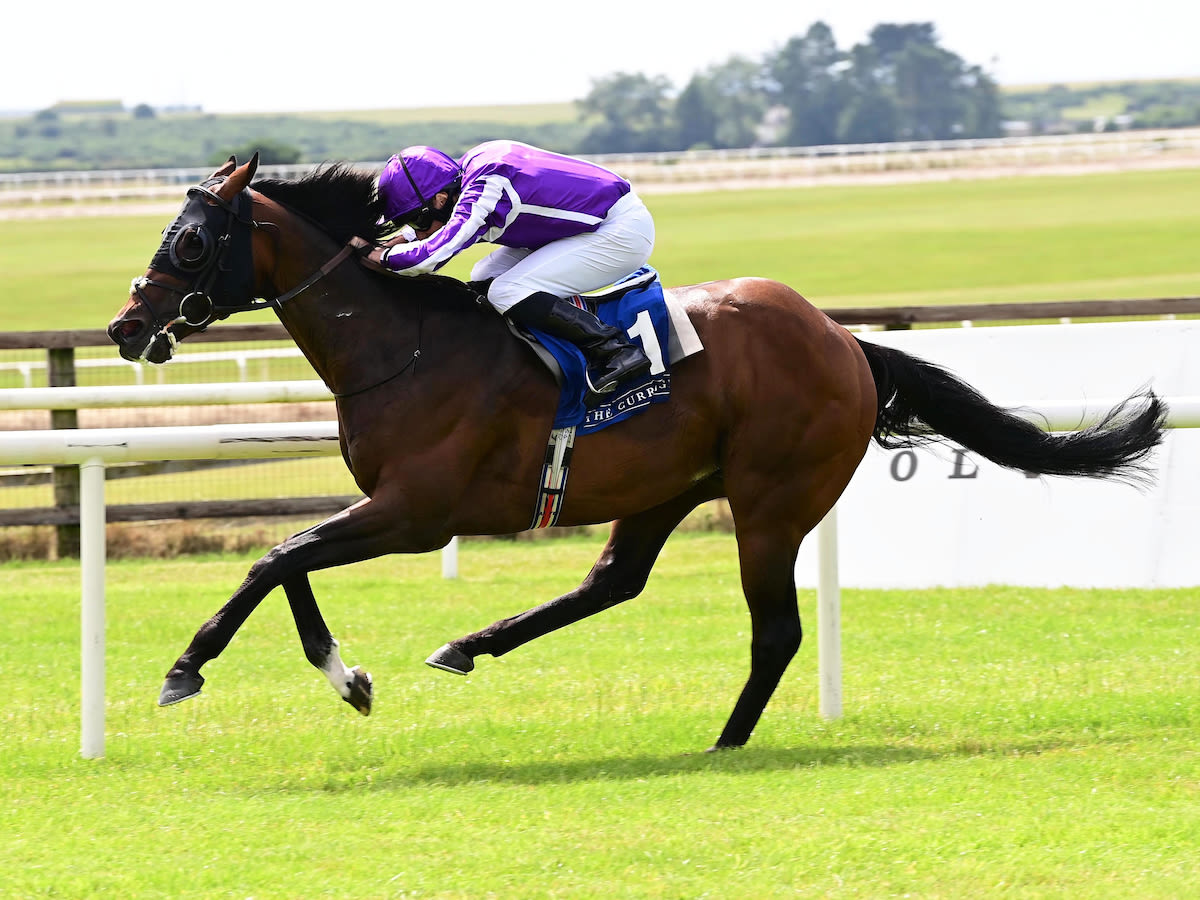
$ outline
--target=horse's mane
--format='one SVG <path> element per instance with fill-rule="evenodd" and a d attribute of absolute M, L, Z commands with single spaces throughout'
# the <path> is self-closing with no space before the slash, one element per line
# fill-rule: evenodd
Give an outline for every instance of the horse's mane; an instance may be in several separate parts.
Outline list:
<path fill-rule="evenodd" d="M 387 229 L 382 224 L 384 204 L 376 189 L 377 172 L 356 169 L 345 163 L 325 163 L 298 180 L 260 179 L 252 184 L 253 189 L 303 216 L 319 227 L 338 243 L 343 244 L 356 235 L 372 242 L 380 239 Z"/>
<path fill-rule="evenodd" d="M 376 190 L 378 172 L 357 169 L 344 162 L 324 163 L 298 180 L 261 178 L 252 184 L 253 189 L 304 217 L 327 234 L 338 244 L 344 244 L 356 236 L 375 243 L 389 233 L 390 227 L 384 223 L 384 202 Z M 437 290 L 440 299 L 461 299 L 475 306 L 475 294 L 457 279 L 435 275 L 408 277 L 377 275 L 393 292 L 406 293 L 405 288 L 420 284 L 424 290 Z"/>

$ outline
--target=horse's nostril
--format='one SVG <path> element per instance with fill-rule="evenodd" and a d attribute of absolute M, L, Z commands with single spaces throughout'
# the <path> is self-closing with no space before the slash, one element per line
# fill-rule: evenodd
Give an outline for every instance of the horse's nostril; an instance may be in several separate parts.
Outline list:
<path fill-rule="evenodd" d="M 120 337 L 127 339 L 137 335 L 142 329 L 142 323 L 136 320 L 127 319 L 118 323 L 116 330 Z"/>

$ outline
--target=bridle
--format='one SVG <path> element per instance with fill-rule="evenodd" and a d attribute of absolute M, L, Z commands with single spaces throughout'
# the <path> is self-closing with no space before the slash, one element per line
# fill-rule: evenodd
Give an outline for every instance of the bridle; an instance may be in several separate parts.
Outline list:
<path fill-rule="evenodd" d="M 161 340 L 169 344 L 168 356 L 172 356 L 179 342 L 172 328 L 182 323 L 199 330 L 234 313 L 273 307 L 281 314 L 283 305 L 333 271 L 351 255 L 365 256 L 375 245 L 360 237 L 352 237 L 335 255 L 298 285 L 272 299 L 233 300 L 234 297 L 253 297 L 255 287 L 251 241 L 253 229 L 278 228 L 272 222 L 257 222 L 251 218 L 252 197 L 247 187 L 227 202 L 211 188 L 224 182 L 226 176 L 216 176 L 190 189 L 179 216 L 164 230 L 162 243 L 149 264 L 152 270 L 164 272 L 189 285 L 185 288 L 144 276 L 132 280 L 131 293 L 148 314 L 155 331 L 138 359 L 146 363 Z M 418 313 L 417 346 L 409 360 L 395 373 L 365 387 L 343 393 L 333 392 L 340 399 L 366 393 L 391 381 L 414 368 L 421 355 L 422 316 Z M 180 298 L 177 315 L 157 315 L 144 290 L 152 286 Z M 380 268 L 364 260 L 367 268 Z"/>
<path fill-rule="evenodd" d="M 184 288 L 142 275 L 131 282 L 131 294 L 150 316 L 154 332 L 139 358 L 143 363 L 160 341 L 167 341 L 172 356 L 179 341 L 172 329 L 182 323 L 199 330 L 234 313 L 282 306 L 333 270 L 353 253 L 369 250 L 371 245 L 360 238 L 352 238 L 337 254 L 304 281 L 276 299 L 235 300 L 231 298 L 254 296 L 254 280 L 251 239 L 252 230 L 275 226 L 271 223 L 259 223 L 251 217 L 252 197 L 245 187 L 228 202 L 212 189 L 225 181 L 225 176 L 217 176 L 189 189 L 180 215 L 163 231 L 163 241 L 149 264 L 151 269 L 169 274 L 188 285 Z M 146 287 L 154 287 L 180 298 L 176 314 L 157 314 L 145 293 Z"/>
<path fill-rule="evenodd" d="M 250 217 L 252 201 L 248 190 L 244 189 L 228 202 L 212 189 L 225 181 L 225 177 L 215 177 L 188 189 L 187 198 L 179 215 L 163 232 L 163 241 L 149 264 L 151 269 L 171 275 L 188 286 L 182 289 L 173 284 L 143 276 L 133 279 L 130 292 L 151 318 L 154 332 L 140 356 L 143 362 L 160 341 L 168 341 L 171 355 L 179 342 L 171 329 L 183 323 L 201 330 L 213 321 L 237 312 L 261 308 L 267 305 L 265 301 L 230 302 L 229 295 L 249 296 L 253 289 L 253 274 L 250 247 L 251 230 L 262 226 Z M 154 287 L 180 298 L 176 315 L 156 313 L 145 292 L 146 287 Z"/>

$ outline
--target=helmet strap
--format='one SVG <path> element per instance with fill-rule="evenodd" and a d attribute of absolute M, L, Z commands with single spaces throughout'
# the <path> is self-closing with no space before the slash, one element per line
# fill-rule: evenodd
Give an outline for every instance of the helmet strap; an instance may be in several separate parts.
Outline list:
<path fill-rule="evenodd" d="M 431 201 L 426 199 L 410 172 L 406 162 L 401 154 L 399 158 L 402 169 L 414 193 L 420 201 L 422 214 L 431 209 Z"/>

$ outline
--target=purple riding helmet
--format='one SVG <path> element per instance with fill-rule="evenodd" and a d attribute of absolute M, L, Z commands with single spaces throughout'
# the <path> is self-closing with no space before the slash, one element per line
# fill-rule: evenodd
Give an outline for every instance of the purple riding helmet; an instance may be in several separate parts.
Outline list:
<path fill-rule="evenodd" d="M 438 149 L 426 146 L 412 146 L 391 157 L 385 165 L 379 179 L 378 189 L 385 202 L 385 215 L 395 225 L 409 224 L 421 231 L 429 228 L 434 218 L 432 204 L 437 192 L 456 189 L 461 180 L 461 170 L 457 161 Z"/>

